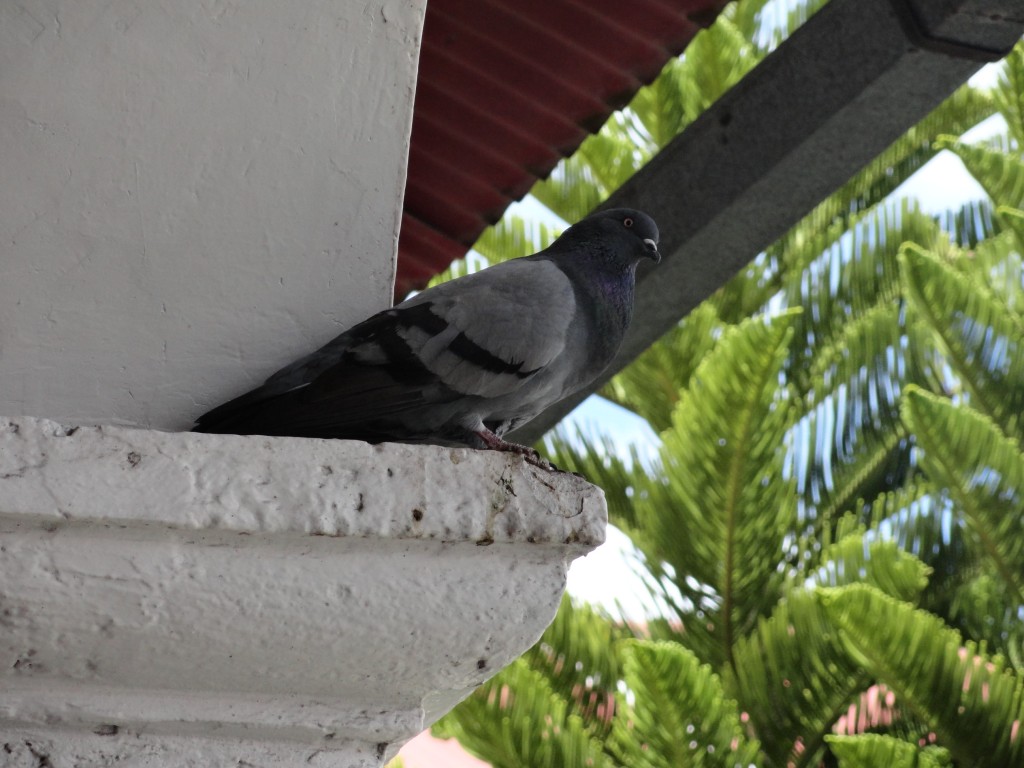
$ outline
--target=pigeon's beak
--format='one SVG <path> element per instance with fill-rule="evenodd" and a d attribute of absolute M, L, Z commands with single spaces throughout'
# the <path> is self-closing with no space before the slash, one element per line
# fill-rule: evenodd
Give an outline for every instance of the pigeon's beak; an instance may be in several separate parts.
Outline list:
<path fill-rule="evenodd" d="M 657 245 L 655 241 L 649 238 L 645 238 L 643 241 L 648 257 L 652 259 L 656 264 L 660 263 L 661 255 L 657 248 Z"/>

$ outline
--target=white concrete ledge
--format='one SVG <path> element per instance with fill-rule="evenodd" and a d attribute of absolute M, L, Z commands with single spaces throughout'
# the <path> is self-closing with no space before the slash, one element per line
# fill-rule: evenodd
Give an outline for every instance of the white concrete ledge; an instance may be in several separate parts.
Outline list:
<path fill-rule="evenodd" d="M 33 766 L 43 754 L 52 766 L 237 764 L 374 766 L 533 643 L 557 610 L 569 561 L 603 541 L 606 514 L 602 492 L 574 476 L 544 472 L 511 455 L 427 446 L 371 445 L 356 442 L 167 433 L 111 427 L 68 428 L 50 421 L 0 418 L 0 738 Z"/>

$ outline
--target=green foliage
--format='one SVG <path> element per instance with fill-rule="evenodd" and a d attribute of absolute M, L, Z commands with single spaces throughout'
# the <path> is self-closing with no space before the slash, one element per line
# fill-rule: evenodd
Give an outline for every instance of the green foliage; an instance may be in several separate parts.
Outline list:
<path fill-rule="evenodd" d="M 1024 250 L 1024 210 L 1008 206 L 1001 206 L 996 209 L 996 214 L 1003 225 L 1013 235 L 1013 240 L 1009 242 L 1003 241 L 996 243 L 994 248 L 987 249 L 978 255 L 982 258 L 986 257 L 986 263 L 991 262 L 996 274 L 992 275 L 999 281 L 997 287 L 1002 287 L 1008 303 L 1020 313 L 1021 287 L 1021 255 Z"/>
<path fill-rule="evenodd" d="M 686 622 L 691 646 L 702 660 L 719 664 L 730 659 L 734 638 L 751 627 L 778 597 L 778 578 L 773 568 L 781 553 L 786 521 L 793 515 L 794 495 L 786 483 L 770 480 L 781 471 L 781 448 L 791 406 L 788 393 L 777 384 L 788 346 L 792 316 L 784 316 L 769 323 L 755 319 L 728 330 L 694 374 L 673 415 L 671 427 L 662 434 L 662 476 L 643 484 L 644 496 L 636 502 L 638 523 L 634 538 L 657 577 L 688 572 L 693 581 L 675 585 L 682 593 L 685 602 L 674 601 L 679 620 Z"/>
<path fill-rule="evenodd" d="M 587 606 L 574 606 L 568 597 L 564 597 L 559 613 L 538 642 L 523 658 L 532 669 L 544 675 L 549 685 L 592 732 L 604 736 L 610 729 L 615 709 L 615 699 L 622 674 L 622 661 L 617 654 L 608 653 L 609 649 L 633 635 L 625 627 L 608 622 L 605 617 Z"/>
<path fill-rule="evenodd" d="M 930 569 L 917 558 L 906 552 L 893 541 L 870 538 L 861 530 L 844 536 L 840 540 L 823 551 L 821 557 L 823 564 L 811 575 L 814 585 L 820 587 L 835 587 L 857 583 L 868 584 L 900 600 L 915 601 L 926 586 Z"/>
<path fill-rule="evenodd" d="M 1024 762 L 1024 736 L 1014 724 L 1024 719 L 1024 682 L 1007 669 L 1004 658 L 989 655 L 948 627 L 937 617 L 890 597 L 869 586 L 860 584 L 821 591 L 821 600 L 831 621 L 836 625 L 849 650 L 872 675 L 896 691 L 897 698 L 931 724 L 960 765 L 995 766 L 1018 766 Z"/>
<path fill-rule="evenodd" d="M 644 418 L 659 436 L 656 454 L 624 448 L 602 431 L 557 430 L 544 449 L 561 468 L 582 473 L 605 489 L 612 521 L 629 535 L 641 555 L 642 578 L 660 614 L 629 625 L 567 600 L 538 645 L 459 706 L 436 727 L 496 766 L 581 765 L 931 766 L 1024 765 L 1024 529 L 1024 171 L 1019 151 L 1024 133 L 1024 43 L 1016 48 L 993 92 L 964 87 L 837 191 L 604 388 L 602 395 Z M 718 22 L 535 191 L 538 198 L 568 221 L 586 214 L 729 88 L 819 2 L 799 4 L 785 23 L 765 24 L 765 1 L 731 4 Z M 992 198 L 935 217 L 889 194 L 943 148 L 955 152 Z M 549 242 L 555 232 L 511 220 L 489 232 L 477 248 L 490 261 L 524 253 Z M 998 109 L 1008 125 L 1004 135 L 980 144 L 965 144 L 962 133 Z"/>
<path fill-rule="evenodd" d="M 931 329 L 944 352 L 938 361 L 931 361 L 933 386 L 945 389 L 946 379 L 945 368 L 951 368 L 970 397 L 971 405 L 997 422 L 1007 424 L 1009 432 L 1020 435 L 1024 395 L 1024 317 L 1010 310 L 1006 303 L 972 275 L 965 259 L 958 262 L 959 270 L 916 245 L 908 245 L 900 257 L 907 299 L 914 315 Z"/>
<path fill-rule="evenodd" d="M 456 738 L 470 753 L 487 761 L 495 768 L 515 768 L 526 765 L 539 768 L 597 768 L 614 765 L 602 750 L 601 743 L 588 732 L 580 717 L 572 713 L 566 701 L 555 693 L 546 678 L 522 660 L 517 660 L 497 677 L 493 678 L 475 691 L 458 709 L 458 716 L 445 718 L 434 727 L 434 734 L 442 738 Z"/>
<path fill-rule="evenodd" d="M 677 643 L 634 641 L 624 648 L 624 680 L 634 703 L 627 705 L 623 717 L 616 718 L 611 747 L 621 764 L 635 768 L 673 768 L 691 766 L 742 768 L 755 764 L 758 759 L 758 744 L 746 738 L 735 702 L 728 699 L 719 679 L 708 665 L 702 665 L 695 655 Z"/>
<path fill-rule="evenodd" d="M 869 684 L 869 677 L 847 658 L 832 626 L 810 590 L 795 589 L 780 601 L 769 618 L 762 619 L 754 630 L 738 640 L 734 653 L 735 661 L 731 681 L 741 703 L 763 744 L 767 765 L 812 765 L 820 753 L 821 739 L 852 698 Z"/>
<path fill-rule="evenodd" d="M 952 150 L 981 184 L 995 203 L 1001 205 L 1020 206 L 1024 198 L 1024 161 L 1013 151 L 1006 139 L 999 141 L 996 146 L 973 145 L 965 144 L 952 137 L 943 136 L 936 146 Z"/>
<path fill-rule="evenodd" d="M 737 641 L 733 674 L 741 705 L 758 727 L 757 732 L 774 764 L 784 755 L 792 765 L 812 765 L 822 746 L 822 739 L 852 698 L 870 684 L 870 676 L 847 655 L 836 631 L 810 589 L 792 589 L 776 606 L 770 617 L 761 620 L 755 630 Z M 822 553 L 822 564 L 811 577 L 814 585 L 835 586 L 865 581 L 901 599 L 915 600 L 926 585 L 928 568 L 891 542 L 869 541 L 861 530 L 843 537 Z"/>
<path fill-rule="evenodd" d="M 839 761 L 839 768 L 877 768 L 882 765 L 891 768 L 948 768 L 952 765 L 948 750 L 936 747 L 920 747 L 902 740 L 876 734 L 866 734 L 857 736 L 827 736 L 826 740 Z"/>
<path fill-rule="evenodd" d="M 911 387 L 903 399 L 904 418 L 922 450 L 921 465 L 934 484 L 949 493 L 984 553 L 986 561 L 994 567 L 1009 589 L 1016 592 L 1018 601 L 1024 603 L 1024 457 L 1017 442 L 1004 435 L 995 423 L 968 407 L 954 406 L 951 402 Z"/>
<path fill-rule="evenodd" d="M 1024 146 L 1024 47 L 1019 43 L 1006 58 L 999 79 L 999 83 L 994 94 L 994 102 L 999 112 L 1006 121 L 1008 137 L 1014 142 L 1018 150 Z"/>

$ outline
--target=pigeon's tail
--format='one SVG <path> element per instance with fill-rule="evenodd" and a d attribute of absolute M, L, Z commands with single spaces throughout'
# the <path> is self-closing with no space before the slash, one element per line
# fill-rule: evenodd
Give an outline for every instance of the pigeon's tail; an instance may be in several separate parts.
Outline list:
<path fill-rule="evenodd" d="M 199 433 L 246 435 L 258 435 L 272 437 L 294 437 L 348 439 L 374 443 L 386 441 L 387 436 L 370 424 L 351 419 L 326 418 L 321 421 L 310 420 L 306 409 L 286 395 L 273 397 L 255 402 L 238 403 L 231 401 L 199 417 L 191 431 Z"/>
<path fill-rule="evenodd" d="M 422 390 L 405 386 L 381 368 L 348 365 L 342 372 L 327 373 L 316 382 L 280 392 L 272 385 L 265 385 L 219 406 L 199 417 L 193 427 L 194 432 L 226 434 L 331 438 L 381 442 L 415 432 L 410 421 L 402 417 L 425 404 Z M 415 440 L 419 435 L 409 434 Z"/>
<path fill-rule="evenodd" d="M 292 425 L 283 424 L 280 419 L 263 419 L 248 415 L 215 420 L 203 419 L 196 422 L 191 431 L 196 433 L 242 435 L 256 435 L 268 437 L 294 437 L 357 440 L 370 443 L 386 442 L 389 436 L 373 429 L 351 427 L 344 430 L 325 427 L 321 428 L 309 427 L 299 429 Z"/>
<path fill-rule="evenodd" d="M 274 413 L 274 403 L 286 396 L 267 393 L 265 386 L 248 392 L 205 413 L 197 419 L 192 429 L 193 432 L 227 434 L 258 434 L 273 435 L 275 432 L 259 431 L 271 428 L 271 423 L 266 417 Z"/>
<path fill-rule="evenodd" d="M 277 431 L 270 422 L 265 423 L 257 416 L 249 412 L 223 413 L 216 413 L 212 411 L 198 418 L 190 431 L 198 433 L 219 434 L 234 434 L 241 435 L 258 434 L 268 436 L 276 436 Z"/>

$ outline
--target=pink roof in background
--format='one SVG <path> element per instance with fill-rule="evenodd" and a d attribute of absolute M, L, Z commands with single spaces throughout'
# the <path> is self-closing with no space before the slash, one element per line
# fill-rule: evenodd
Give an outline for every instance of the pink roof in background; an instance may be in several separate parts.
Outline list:
<path fill-rule="evenodd" d="M 429 732 L 424 732 L 406 744 L 398 754 L 403 762 L 403 768 L 489 768 L 489 764 L 469 755 L 455 740 L 443 740 L 432 737 Z"/>

